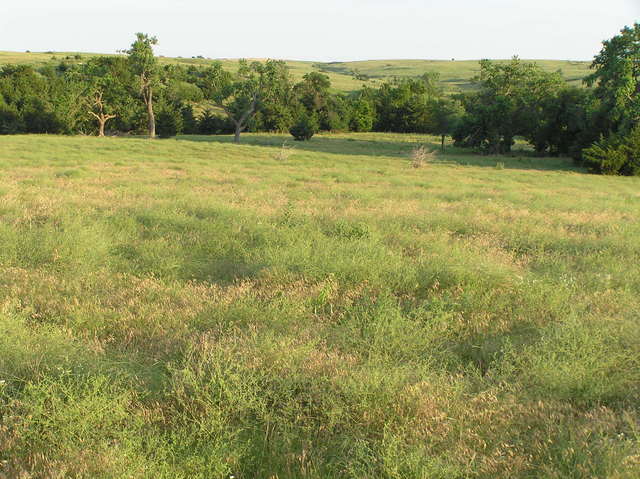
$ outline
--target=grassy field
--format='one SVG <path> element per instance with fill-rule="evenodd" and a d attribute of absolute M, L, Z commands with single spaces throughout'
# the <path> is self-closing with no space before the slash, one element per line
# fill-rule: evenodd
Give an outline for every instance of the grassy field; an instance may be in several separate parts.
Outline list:
<path fill-rule="evenodd" d="M 244 145 L 234 146 L 229 137 L 187 137 L 159 140 L 40 136 L 0 137 L 0 475 L 6 478 L 361 478 L 640 478 L 640 268 L 640 179 L 588 175 L 564 159 L 535 158 L 522 151 L 508 157 L 477 156 L 451 148 L 423 168 L 411 168 L 409 156 L 416 144 L 436 145 L 437 138 L 401 134 L 318 135 L 277 160 L 285 136 L 244 135 Z"/>
<path fill-rule="evenodd" d="M 293 77 L 298 82 L 304 74 L 314 71 L 321 71 L 330 77 L 334 89 L 338 91 L 349 92 L 361 89 L 363 85 L 375 86 L 382 81 L 398 77 L 417 77 L 429 72 L 439 73 L 443 89 L 447 92 L 455 92 L 473 89 L 472 80 L 479 72 L 479 61 L 419 60 L 385 60 L 324 63 L 286 60 Z M 96 54 L 72 52 L 29 53 L 0 51 L 0 64 L 24 64 L 45 65 L 62 61 L 79 62 Z M 590 62 L 578 61 L 536 60 L 547 71 L 561 71 L 568 82 L 573 85 L 580 86 L 583 78 L 589 74 Z M 176 63 L 186 65 L 209 65 L 213 60 L 200 58 L 170 58 L 160 57 L 161 63 Z M 222 59 L 225 69 L 237 70 L 238 60 Z M 368 80 L 357 80 L 355 74 L 356 73 L 370 77 Z"/>

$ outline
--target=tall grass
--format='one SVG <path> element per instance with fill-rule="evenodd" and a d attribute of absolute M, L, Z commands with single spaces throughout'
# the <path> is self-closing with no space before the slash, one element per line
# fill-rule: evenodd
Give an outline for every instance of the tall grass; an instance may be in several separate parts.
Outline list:
<path fill-rule="evenodd" d="M 161 141 L 30 136 L 0 137 L 0 477 L 299 478 L 351 477 L 392 478 L 636 477 L 640 474 L 639 353 L 640 236 L 638 179 L 589 176 L 565 159 L 540 159 L 518 151 L 511 157 L 478 157 L 453 149 L 435 156 L 428 168 L 412 169 L 407 160 L 418 143 L 436 148 L 438 139 L 413 135 L 321 135 L 295 149 L 285 161 L 275 161 L 285 138 L 275 135 L 247 135 L 246 145 L 231 145 L 228 138 L 190 137 Z"/>

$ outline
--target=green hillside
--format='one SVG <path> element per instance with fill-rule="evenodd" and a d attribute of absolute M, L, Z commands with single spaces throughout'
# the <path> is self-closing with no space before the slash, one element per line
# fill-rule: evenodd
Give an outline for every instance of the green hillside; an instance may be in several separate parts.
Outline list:
<path fill-rule="evenodd" d="M 316 64 L 317 68 L 325 72 L 351 76 L 355 74 L 364 75 L 374 80 L 398 77 L 413 77 L 420 76 L 428 72 L 438 73 L 445 89 L 450 91 L 470 89 L 471 85 L 470 80 L 479 73 L 480 67 L 478 61 L 474 60 L 463 61 L 429 60 L 371 60 L 373 61 L 341 62 Z M 547 71 L 561 71 L 569 83 L 580 84 L 582 80 L 589 72 L 590 62 L 578 61 L 538 60 L 536 62 Z"/>
<path fill-rule="evenodd" d="M 348 62 L 333 62 L 329 63 L 287 60 L 294 78 L 298 81 L 306 72 L 321 71 L 330 76 L 334 89 L 345 92 L 357 91 L 364 85 L 375 85 L 381 81 L 397 77 L 416 77 L 428 72 L 435 72 L 439 74 L 444 89 L 449 92 L 462 91 L 472 88 L 471 80 L 479 71 L 479 62 L 475 60 L 463 61 L 439 60 L 379 60 Z M 27 64 L 42 65 L 66 61 L 75 63 L 97 54 L 73 52 L 14 52 L 0 51 L 0 64 Z M 536 60 L 547 71 L 561 71 L 568 82 L 578 85 L 589 72 L 590 62 L 578 61 Z M 188 65 L 209 65 L 214 60 L 202 58 L 173 58 L 161 57 L 161 62 Z M 238 60 L 234 59 L 222 59 L 223 64 L 230 69 L 236 68 Z"/>

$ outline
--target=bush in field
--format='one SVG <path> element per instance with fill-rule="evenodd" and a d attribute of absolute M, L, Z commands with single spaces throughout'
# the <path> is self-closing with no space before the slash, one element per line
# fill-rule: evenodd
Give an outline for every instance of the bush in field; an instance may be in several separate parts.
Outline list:
<path fill-rule="evenodd" d="M 590 147 L 582 151 L 585 165 L 593 172 L 607 174 L 618 174 L 632 176 L 636 176 L 640 175 L 640 126 L 636 126 L 628 135 L 624 136 L 614 135 L 608 138 L 596 142 Z"/>
<path fill-rule="evenodd" d="M 183 122 L 181 113 L 172 109 L 166 108 L 157 113 L 156 122 L 156 129 L 157 135 L 161 138 L 167 138 L 175 136 L 182 131 Z"/>
<path fill-rule="evenodd" d="M 427 163 L 433 160 L 434 156 L 434 152 L 430 150 L 423 145 L 422 145 L 413 149 L 411 153 L 411 165 L 415 168 L 419 168 L 423 166 Z"/>
<path fill-rule="evenodd" d="M 282 145 L 281 149 L 280 149 L 273 158 L 279 161 L 284 161 L 288 159 L 290 159 L 289 158 L 293 152 L 294 148 L 291 146 L 287 145 L 286 140 Z"/>
<path fill-rule="evenodd" d="M 318 130 L 319 126 L 318 121 L 315 115 L 311 114 L 303 113 L 294 125 L 290 128 L 290 132 L 296 141 L 309 141 Z"/>

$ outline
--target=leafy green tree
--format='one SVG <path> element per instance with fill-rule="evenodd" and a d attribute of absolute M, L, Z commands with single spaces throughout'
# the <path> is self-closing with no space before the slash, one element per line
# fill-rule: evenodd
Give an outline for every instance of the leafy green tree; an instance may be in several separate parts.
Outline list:
<path fill-rule="evenodd" d="M 154 138 L 156 134 L 155 128 L 155 118 L 153 105 L 154 93 L 154 89 L 159 85 L 159 70 L 157 58 L 154 55 L 153 46 L 157 44 L 157 39 L 142 33 L 136 33 L 136 39 L 127 52 L 129 65 L 132 71 L 136 76 L 138 81 L 139 92 L 143 100 L 146 107 L 147 115 L 148 133 L 150 138 Z"/>
<path fill-rule="evenodd" d="M 587 85 L 591 86 L 595 85 L 595 94 L 601 101 L 608 114 L 610 131 L 629 132 L 632 127 L 640 121 L 640 23 L 635 23 L 633 27 L 626 27 L 621 30 L 620 34 L 604 42 L 601 51 L 594 59 L 592 66 L 596 71 L 586 79 Z"/>
<path fill-rule="evenodd" d="M 234 74 L 223 69 L 220 63 L 216 63 L 205 71 L 199 81 L 199 87 L 203 91 L 205 98 L 211 101 L 219 108 L 224 111 L 235 126 L 234 133 L 234 142 L 239 144 L 241 132 L 246 130 L 250 122 L 263 105 L 283 95 L 289 86 L 289 76 L 287 64 L 282 61 L 268 60 L 264 63 L 256 62 L 249 63 L 245 60 L 240 60 L 238 71 Z"/>
<path fill-rule="evenodd" d="M 306 108 L 308 112 L 315 112 L 316 114 L 327 109 L 328 103 L 330 96 L 331 81 L 328 75 L 318 72 L 312 72 L 304 75 L 302 81 L 295 85 L 295 90 L 300 102 Z"/>
<path fill-rule="evenodd" d="M 438 76 L 434 74 L 425 74 L 420 79 L 405 79 L 384 83 L 375 93 L 373 97 L 377 116 L 375 130 L 380 131 L 388 131 L 410 133 L 427 133 L 435 129 L 430 109 L 430 102 L 441 95 L 437 82 Z"/>
<path fill-rule="evenodd" d="M 0 71 L 0 94 L 5 104 L 7 124 L 7 131 L 37 133 L 71 133 L 75 130 L 79 114 L 79 99 L 81 95 L 81 85 L 76 81 L 65 77 L 62 71 L 50 65 L 37 70 L 30 66 L 5 66 Z"/>
<path fill-rule="evenodd" d="M 574 155 L 578 152 L 577 159 L 583 147 L 590 144 L 599 137 L 597 108 L 591 91 L 584 88 L 568 86 L 559 90 L 556 94 L 547 96 L 542 103 L 542 109 L 539 120 L 532 127 L 527 136 L 537 152 L 548 152 L 552 155 Z"/>
<path fill-rule="evenodd" d="M 372 130 L 375 122 L 375 109 L 372 102 L 363 96 L 361 95 L 353 101 L 350 122 L 350 130 L 358 132 L 368 132 Z"/>
<path fill-rule="evenodd" d="M 286 132 L 294 122 L 296 115 L 298 105 L 293 86 L 288 69 L 283 63 L 273 68 L 266 82 L 270 89 L 261 98 L 258 110 L 255 117 L 254 127 L 262 131 L 281 132 Z"/>
<path fill-rule="evenodd" d="M 70 112 L 73 116 L 77 116 L 73 131 L 97 130 L 98 135 L 102 136 L 106 133 L 105 129 L 108 123 L 113 124 L 115 129 L 126 131 L 136 128 L 140 121 L 142 110 L 140 103 L 136 98 L 138 94 L 137 81 L 130 69 L 127 58 L 112 56 L 96 56 L 88 59 L 85 63 L 71 66 L 65 69 L 63 76 L 68 85 L 78 85 L 80 98 L 76 100 L 77 111 Z"/>
<path fill-rule="evenodd" d="M 432 132 L 441 137 L 441 149 L 444 153 L 445 147 L 445 142 L 446 136 L 452 135 L 460 121 L 463 114 L 463 109 L 461 103 L 454 99 L 445 97 L 432 100 L 430 106 L 433 128 Z"/>
<path fill-rule="evenodd" d="M 351 110 L 351 105 L 347 98 L 339 94 L 335 94 L 331 92 L 331 82 L 329 77 L 325 74 L 318 72 L 312 72 L 304 75 L 302 81 L 295 85 L 294 91 L 299 103 L 305 108 L 308 114 L 313 115 L 318 119 L 320 130 L 329 131 L 344 131 L 349 129 Z"/>
<path fill-rule="evenodd" d="M 480 63 L 480 75 L 475 79 L 480 88 L 478 92 L 467 95 L 462 98 L 466 114 L 456 129 L 454 137 L 458 145 L 479 147 L 490 153 L 504 153 L 510 151 L 518 135 L 524 137 L 533 143 L 540 124 L 544 119 L 544 108 L 548 101 L 553 98 L 562 87 L 564 83 L 559 72 L 548 73 L 534 63 L 522 62 L 515 56 L 510 62 L 502 63 L 483 59 Z"/>

